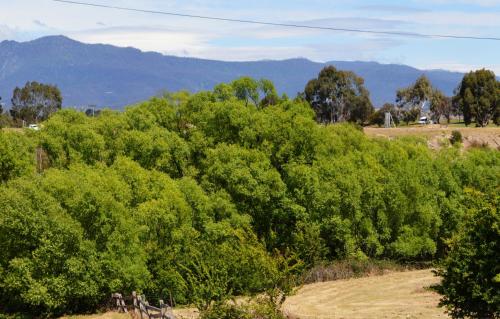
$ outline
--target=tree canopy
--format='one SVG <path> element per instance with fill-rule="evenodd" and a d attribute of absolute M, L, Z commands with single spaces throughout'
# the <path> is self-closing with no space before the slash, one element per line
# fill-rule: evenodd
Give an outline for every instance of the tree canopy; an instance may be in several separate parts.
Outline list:
<path fill-rule="evenodd" d="M 36 122 L 47 119 L 49 115 L 60 109 L 62 105 L 62 96 L 60 91 L 56 86 L 35 82 L 27 82 L 25 86 L 21 88 L 17 87 L 14 89 L 13 96 L 11 100 L 12 106 L 10 113 L 12 117 L 15 121 L 19 121 L 23 120 L 29 123 Z"/>
<path fill-rule="evenodd" d="M 309 81 L 304 90 L 304 96 L 316 112 L 317 121 L 324 123 L 332 123 L 344 121 L 365 123 L 373 111 L 373 107 L 369 98 L 369 92 L 364 86 L 364 80 L 352 72 L 338 70 L 332 66 L 326 66 L 319 74 L 317 78 Z"/>
<path fill-rule="evenodd" d="M 495 74 L 491 71 L 483 69 L 476 71 L 472 71 L 465 75 L 461 83 L 457 89 L 454 99 L 464 117 L 464 120 L 467 126 L 474 120 L 477 126 L 484 127 L 492 120 L 498 125 L 500 122 L 500 82 L 496 80 Z"/>

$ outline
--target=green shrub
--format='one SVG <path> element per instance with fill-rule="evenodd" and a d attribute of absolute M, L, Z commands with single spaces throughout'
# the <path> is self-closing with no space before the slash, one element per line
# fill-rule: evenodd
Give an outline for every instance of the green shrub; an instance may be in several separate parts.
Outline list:
<path fill-rule="evenodd" d="M 277 305 L 273 303 L 268 299 L 264 297 L 263 297 L 253 300 L 247 303 L 240 302 L 240 303 L 234 301 L 230 302 L 223 302 L 216 303 L 206 310 L 200 313 L 200 319 L 285 319 L 285 317 Z"/>
<path fill-rule="evenodd" d="M 443 278 L 442 283 L 434 288 L 442 294 L 441 305 L 446 307 L 453 318 L 500 318 L 500 215 L 498 211 L 499 198 L 487 200 L 483 195 L 471 192 L 469 196 L 470 200 L 475 202 L 461 229 L 451 241 L 449 254 L 444 260 L 442 267 L 436 273 Z"/>
<path fill-rule="evenodd" d="M 250 319 L 248 311 L 245 307 L 236 305 L 234 303 L 220 302 L 213 305 L 206 310 L 200 313 L 200 319 Z"/>
<path fill-rule="evenodd" d="M 457 143 L 462 143 L 463 140 L 461 132 L 458 130 L 453 130 L 451 134 L 450 141 L 451 144 L 453 145 Z"/>

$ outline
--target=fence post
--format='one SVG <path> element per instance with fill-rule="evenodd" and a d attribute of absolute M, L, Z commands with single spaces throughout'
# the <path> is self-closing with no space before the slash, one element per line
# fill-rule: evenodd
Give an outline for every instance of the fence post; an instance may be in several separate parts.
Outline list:
<path fill-rule="evenodd" d="M 132 292 L 133 302 L 134 312 L 136 317 L 138 318 L 139 316 L 139 306 L 137 298 L 137 295 L 135 291 Z M 141 316 L 142 318 L 142 315 Z"/>
<path fill-rule="evenodd" d="M 165 307 L 163 300 L 160 299 L 159 301 L 160 307 L 159 306 L 160 310 L 160 317 L 161 319 L 165 319 L 166 318 L 165 313 L 165 309 L 164 305 Z"/>
<path fill-rule="evenodd" d="M 124 313 L 128 313 L 128 309 L 127 308 L 124 300 L 122 296 L 120 299 L 122 309 Z"/>
<path fill-rule="evenodd" d="M 139 307 L 140 318 L 143 319 L 144 319 L 143 316 L 143 304 L 141 296 L 137 296 L 138 303 Z"/>

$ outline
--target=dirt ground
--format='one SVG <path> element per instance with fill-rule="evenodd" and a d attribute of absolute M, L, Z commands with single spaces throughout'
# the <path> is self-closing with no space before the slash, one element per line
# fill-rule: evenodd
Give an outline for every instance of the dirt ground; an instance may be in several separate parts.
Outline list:
<path fill-rule="evenodd" d="M 427 319 L 436 318 L 448 318 L 443 309 L 438 307 L 439 296 L 426 288 L 439 281 L 430 270 L 411 271 L 391 273 L 387 275 L 312 284 L 302 287 L 297 294 L 288 298 L 285 303 L 283 309 L 290 319 L 311 319 L 362 318 L 366 319 L 383 318 Z"/>
<path fill-rule="evenodd" d="M 420 136 L 427 139 L 431 148 L 436 149 L 441 147 L 442 141 L 449 139 L 453 130 L 457 130 L 461 132 L 463 139 L 464 148 L 469 148 L 474 145 L 487 145 L 492 148 L 496 149 L 500 149 L 500 127 L 487 127 L 483 128 L 469 127 L 455 127 L 443 125 L 426 125 L 424 126 L 401 127 L 395 128 L 382 128 L 370 127 L 364 128 L 364 132 L 369 136 L 378 137 L 394 138 L 404 136 Z"/>

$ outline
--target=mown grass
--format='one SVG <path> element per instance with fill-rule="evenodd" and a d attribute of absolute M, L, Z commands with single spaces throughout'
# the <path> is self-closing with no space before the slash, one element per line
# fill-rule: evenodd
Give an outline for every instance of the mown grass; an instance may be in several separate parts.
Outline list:
<path fill-rule="evenodd" d="M 444 309 L 438 307 L 440 296 L 436 293 L 426 289 L 441 280 L 428 269 L 399 272 L 393 272 L 384 275 L 309 284 L 302 287 L 297 293 L 286 300 L 282 309 L 289 319 L 315 319 L 338 318 L 362 319 L 395 318 L 407 319 L 448 318 Z"/>

